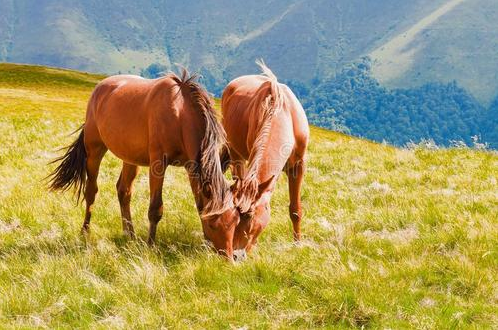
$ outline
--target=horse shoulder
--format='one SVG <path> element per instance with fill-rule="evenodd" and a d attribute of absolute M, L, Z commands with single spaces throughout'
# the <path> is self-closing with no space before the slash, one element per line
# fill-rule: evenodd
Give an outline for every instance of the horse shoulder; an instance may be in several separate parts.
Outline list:
<path fill-rule="evenodd" d="M 173 117 L 177 118 L 180 116 L 180 112 L 184 105 L 184 101 L 181 95 L 178 84 L 173 79 L 167 76 L 158 79 L 152 80 L 152 85 L 147 96 L 147 107 L 157 115 L 162 117 L 166 116 L 171 118 Z"/>

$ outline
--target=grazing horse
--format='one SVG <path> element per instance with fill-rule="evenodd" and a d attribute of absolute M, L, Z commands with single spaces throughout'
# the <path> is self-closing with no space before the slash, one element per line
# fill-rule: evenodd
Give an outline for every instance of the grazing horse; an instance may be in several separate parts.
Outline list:
<path fill-rule="evenodd" d="M 239 77 L 228 84 L 222 96 L 223 125 L 227 134 L 228 148 L 223 157 L 223 162 L 229 161 L 235 181 L 232 190 L 235 205 L 241 214 L 241 219 L 236 229 L 233 243 L 234 249 L 244 249 L 249 251 L 270 219 L 270 199 L 279 175 L 284 169 L 288 178 L 290 201 L 289 211 L 293 226 L 294 239 L 299 240 L 301 236 L 300 226 L 302 215 L 300 191 L 305 169 L 305 158 L 309 135 L 308 121 L 302 106 L 289 87 L 278 82 L 276 77 L 262 61 L 256 61 L 263 71 L 263 75 L 251 75 Z"/>
<path fill-rule="evenodd" d="M 114 76 L 107 78 L 97 85 L 88 103 L 86 120 L 77 139 L 69 146 L 66 154 L 53 162 L 61 162 L 51 175 L 50 189 L 63 191 L 75 187 L 79 200 L 82 193 L 86 202 L 86 211 L 82 231 L 87 233 L 97 190 L 97 178 L 101 161 L 108 149 L 124 162 L 116 187 L 121 210 L 123 231 L 131 237 L 135 237 L 130 211 L 130 203 L 133 182 L 139 172 L 139 166 L 149 166 L 150 202 L 148 216 L 150 224 L 148 239 L 149 244 L 154 244 L 157 226 L 163 214 L 162 190 L 165 171 L 168 165 L 183 166 L 187 169 L 197 208 L 200 215 L 205 237 L 212 242 L 217 251 L 232 260 L 233 254 L 233 237 L 235 228 L 240 219 L 232 198 L 229 185 L 223 174 L 220 161 L 220 150 L 226 142 L 226 135 L 216 116 L 212 100 L 196 80 L 196 75 L 190 76 L 184 69 L 181 78 L 173 74 L 153 80 L 127 75 Z"/>

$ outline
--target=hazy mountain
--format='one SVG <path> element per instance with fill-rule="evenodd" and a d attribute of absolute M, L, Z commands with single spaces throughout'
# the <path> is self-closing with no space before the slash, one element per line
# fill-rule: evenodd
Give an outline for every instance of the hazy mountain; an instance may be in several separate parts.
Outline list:
<path fill-rule="evenodd" d="M 0 61 L 36 63 L 104 73 L 127 72 L 138 72 L 152 63 L 164 64 L 169 69 L 173 63 L 181 63 L 195 70 L 201 70 L 207 80 L 220 83 L 241 74 L 256 71 L 254 60 L 262 56 L 281 78 L 307 82 L 316 77 L 321 78 L 335 74 L 345 64 L 365 55 L 373 55 L 377 64 L 374 68 L 375 77 L 389 86 L 418 85 L 428 81 L 446 81 L 455 79 L 485 102 L 491 100 L 495 93 L 498 82 L 497 72 L 489 69 L 496 66 L 497 34 L 498 0 L 308 0 L 255 0 L 251 1 L 229 0 L 196 1 L 150 0 L 119 1 L 73 0 L 0 0 Z M 400 42 L 408 31 L 409 41 Z"/>
<path fill-rule="evenodd" d="M 371 53 L 371 57 L 375 60 L 374 75 L 380 82 L 389 87 L 417 87 L 429 81 L 449 82 L 456 80 L 460 86 L 464 87 L 487 106 L 498 93 L 498 0 L 450 0 L 443 5 L 397 36 Z"/>

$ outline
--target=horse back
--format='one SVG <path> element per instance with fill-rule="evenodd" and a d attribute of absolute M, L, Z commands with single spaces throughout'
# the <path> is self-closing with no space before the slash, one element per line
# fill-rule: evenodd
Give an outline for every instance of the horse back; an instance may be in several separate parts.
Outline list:
<path fill-rule="evenodd" d="M 149 165 L 151 149 L 160 152 L 173 154 L 178 152 L 177 147 L 182 145 L 179 139 L 181 128 L 179 124 L 183 100 L 177 96 L 178 88 L 176 83 L 169 77 L 151 80 L 135 76 L 119 75 L 104 79 L 95 89 L 88 105 L 86 125 L 96 127 L 99 137 L 108 149 L 124 161 L 131 164 L 145 166 Z"/>
<path fill-rule="evenodd" d="M 252 75 L 239 77 L 231 82 L 224 91 L 222 99 L 223 122 L 231 148 L 244 158 L 248 159 L 256 137 L 260 118 L 261 104 L 271 91 L 270 81 L 267 77 L 259 75 Z M 283 100 L 282 109 L 278 110 L 272 119 L 270 136 L 266 152 L 266 158 L 279 158 L 271 161 L 278 166 L 292 156 L 288 151 L 293 151 L 304 154 L 309 138 L 309 128 L 305 113 L 298 99 L 286 85 L 278 83 Z"/>

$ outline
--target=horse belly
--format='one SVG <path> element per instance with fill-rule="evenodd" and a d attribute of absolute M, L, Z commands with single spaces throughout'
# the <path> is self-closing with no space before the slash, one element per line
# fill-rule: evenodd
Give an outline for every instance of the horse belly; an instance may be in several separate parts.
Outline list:
<path fill-rule="evenodd" d="M 102 140 L 108 149 L 115 155 L 127 163 L 142 166 L 149 166 L 148 139 L 148 117 L 144 106 L 135 102 L 124 99 L 118 99 L 116 100 L 110 99 L 97 111 L 96 118 L 97 126 Z"/>

